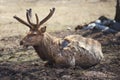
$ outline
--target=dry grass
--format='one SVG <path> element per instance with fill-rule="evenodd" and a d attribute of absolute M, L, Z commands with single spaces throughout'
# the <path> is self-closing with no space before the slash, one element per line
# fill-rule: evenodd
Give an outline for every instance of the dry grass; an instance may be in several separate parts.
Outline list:
<path fill-rule="evenodd" d="M 48 23 L 43 24 L 48 26 L 48 31 L 52 31 L 65 29 L 68 27 L 72 27 L 73 29 L 76 25 L 81 24 L 87 23 L 94 20 L 98 18 L 99 16 L 104 15 L 110 18 L 114 18 L 115 6 L 115 0 L 109 0 L 106 2 L 99 2 L 99 0 L 18 0 L 0 0 L 0 38 L 7 36 L 21 35 L 25 35 L 25 34 L 28 30 L 28 28 L 23 25 L 19 23 L 15 20 L 13 18 L 14 15 L 16 15 L 20 17 L 25 20 L 26 20 L 25 14 L 26 10 L 26 9 L 31 8 L 34 10 L 32 11 L 38 13 L 40 19 L 43 19 L 48 13 L 50 8 L 55 7 L 56 9 L 56 11 L 52 18 L 47 22 Z"/>

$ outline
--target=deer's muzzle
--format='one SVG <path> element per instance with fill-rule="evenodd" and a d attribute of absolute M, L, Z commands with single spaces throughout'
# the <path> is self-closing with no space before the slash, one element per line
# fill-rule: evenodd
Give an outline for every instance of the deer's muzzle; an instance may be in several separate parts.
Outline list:
<path fill-rule="evenodd" d="M 26 49 L 28 48 L 28 45 L 25 45 L 23 41 L 20 41 L 20 45 L 23 45 L 23 48 Z"/>

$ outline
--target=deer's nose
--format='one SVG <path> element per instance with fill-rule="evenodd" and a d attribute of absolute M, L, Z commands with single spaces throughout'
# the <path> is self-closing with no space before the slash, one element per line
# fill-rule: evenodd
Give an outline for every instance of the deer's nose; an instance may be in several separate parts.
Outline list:
<path fill-rule="evenodd" d="M 23 45 L 23 41 L 20 41 L 20 45 Z"/>

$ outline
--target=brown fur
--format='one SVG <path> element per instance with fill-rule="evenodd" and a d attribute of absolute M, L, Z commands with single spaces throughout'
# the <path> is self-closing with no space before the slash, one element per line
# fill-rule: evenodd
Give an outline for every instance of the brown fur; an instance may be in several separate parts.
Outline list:
<path fill-rule="evenodd" d="M 79 35 L 71 35 L 67 36 L 64 38 L 57 38 L 52 36 L 46 32 L 46 26 L 42 27 L 38 26 L 38 24 L 40 25 L 42 24 L 50 18 L 54 12 L 55 9 L 53 8 L 50 12 L 48 16 L 45 18 L 39 23 L 37 22 L 37 24 L 33 24 L 29 19 L 29 15 L 27 15 L 27 17 L 29 24 L 26 23 L 26 22 L 15 16 L 13 17 L 16 19 L 20 22 L 30 27 L 30 31 L 28 35 L 19 43 L 22 45 L 27 47 L 28 46 L 33 46 L 38 55 L 42 60 L 47 61 L 48 61 L 48 64 L 54 65 L 60 67 L 71 67 L 78 65 L 85 68 L 85 67 L 89 67 L 98 64 L 103 57 L 102 49 L 101 48 L 101 44 L 97 41 L 89 38 L 85 38 Z M 27 14 L 31 14 L 29 13 L 27 12 Z M 37 18 L 39 17 L 35 17 Z M 37 20 L 39 19 L 35 19 Z"/>

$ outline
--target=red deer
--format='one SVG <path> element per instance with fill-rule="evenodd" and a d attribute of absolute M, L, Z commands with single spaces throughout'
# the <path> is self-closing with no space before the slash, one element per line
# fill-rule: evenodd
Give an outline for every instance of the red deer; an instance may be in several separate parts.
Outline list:
<path fill-rule="evenodd" d="M 103 56 L 102 50 L 101 48 L 101 44 L 97 41 L 89 38 L 85 38 L 79 35 L 71 35 L 67 36 L 64 38 L 58 38 L 54 37 L 46 32 L 46 26 L 40 26 L 43 24 L 54 14 L 55 10 L 55 8 L 51 8 L 53 9 L 50 9 L 50 13 L 41 21 L 39 23 L 39 19 L 37 15 L 38 14 L 35 14 L 36 18 L 36 23 L 32 23 L 31 20 L 31 11 L 29 10 L 27 10 L 26 15 L 28 23 L 20 18 L 16 16 L 13 17 L 21 23 L 29 27 L 30 29 L 29 33 L 26 35 L 20 43 L 20 45 L 27 46 L 25 47 L 32 46 L 34 48 L 38 55 L 43 61 L 47 61 L 46 65 L 53 65 L 59 67 L 73 67 L 77 65 L 81 67 L 86 68 L 97 64 L 102 60 Z"/>

